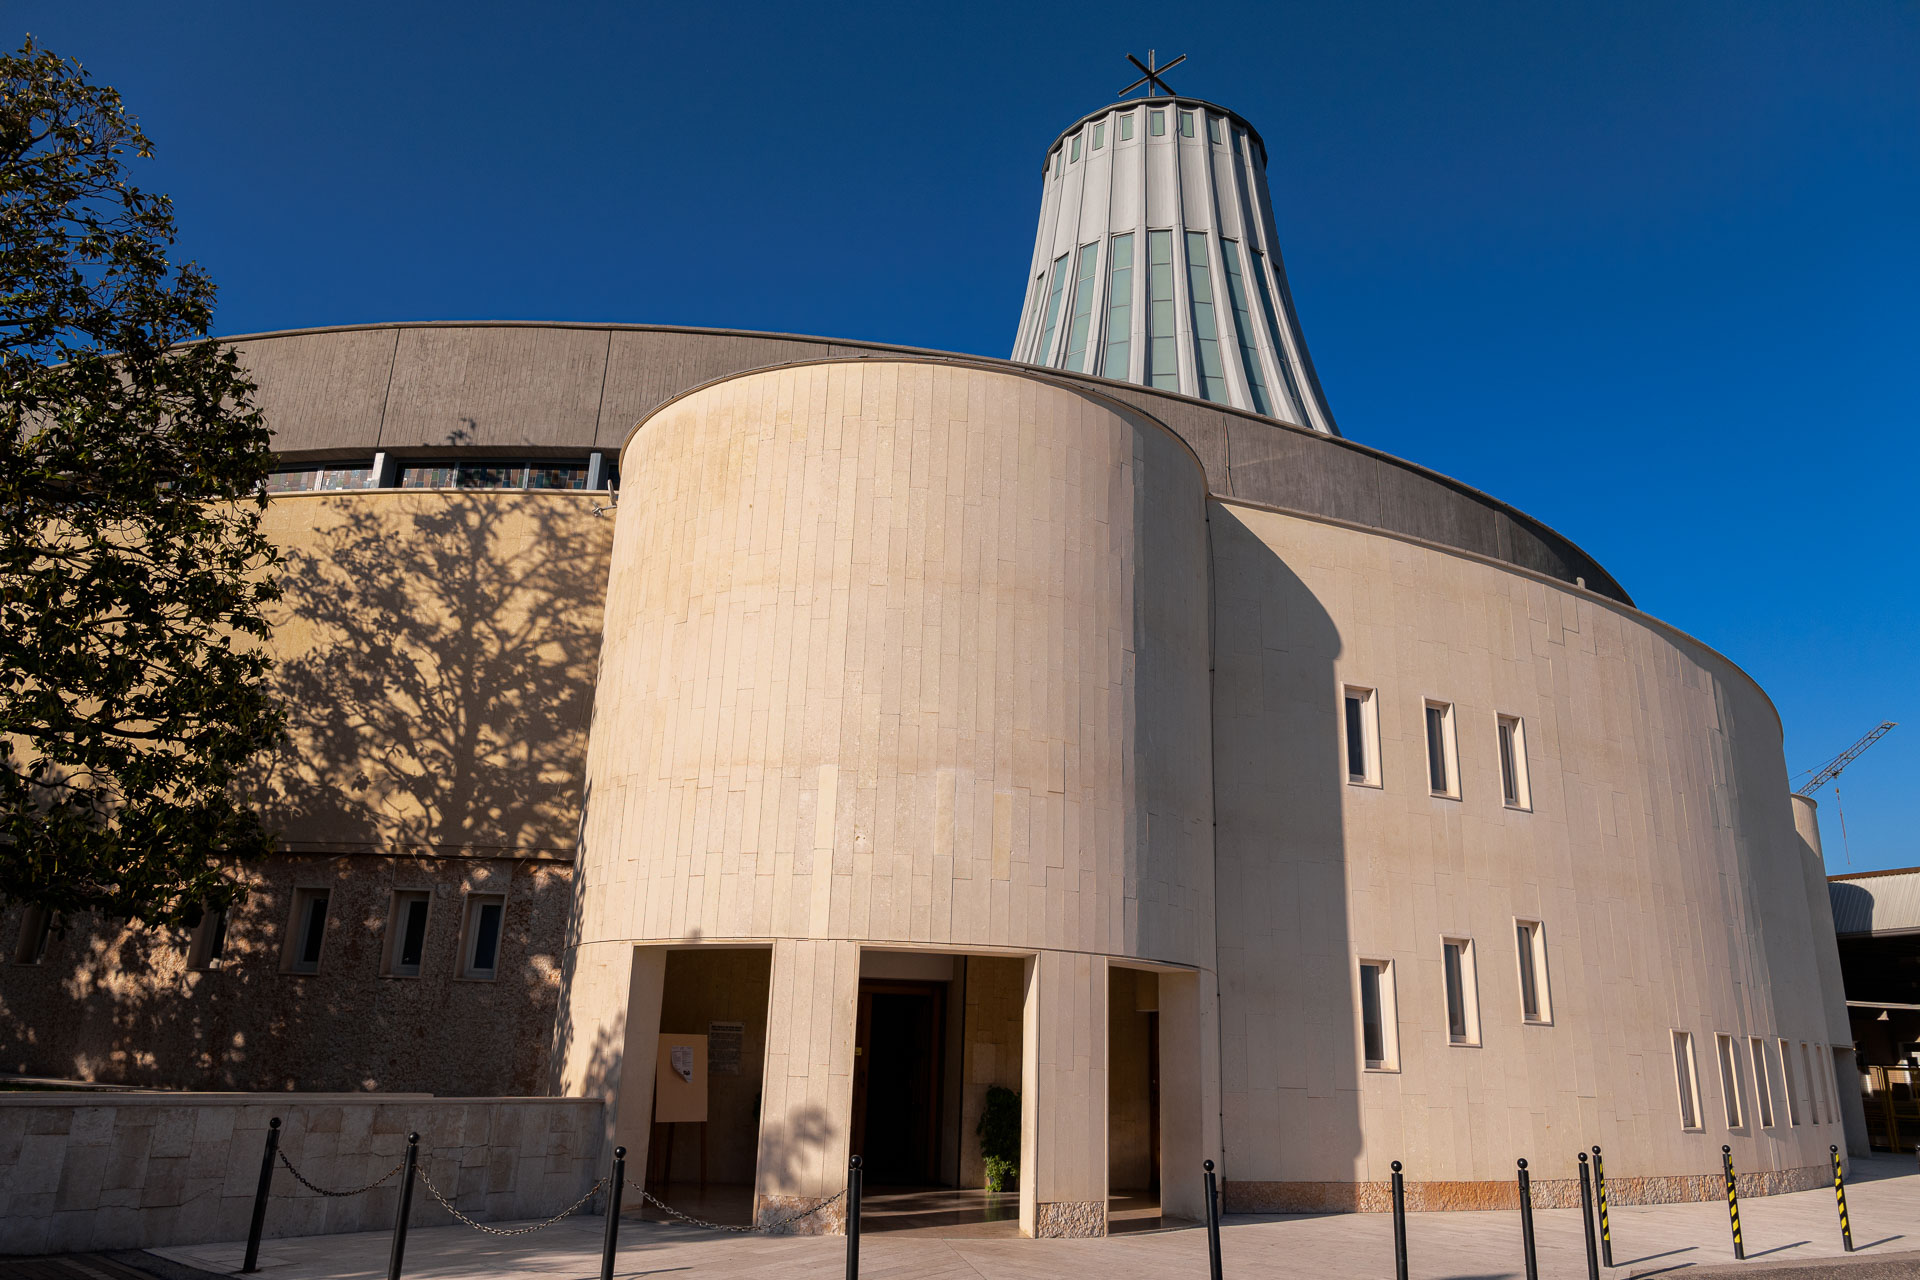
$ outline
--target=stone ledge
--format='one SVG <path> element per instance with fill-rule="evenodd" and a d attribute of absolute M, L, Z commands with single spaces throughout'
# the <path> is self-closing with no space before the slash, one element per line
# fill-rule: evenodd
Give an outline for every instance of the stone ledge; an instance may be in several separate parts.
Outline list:
<path fill-rule="evenodd" d="M 1390 1212 L 1391 1188 L 1389 1182 L 1273 1182 L 1227 1181 L 1221 1190 L 1224 1213 L 1277 1213 Z M 1515 1210 L 1520 1206 L 1516 1181 L 1408 1181 L 1405 1188 L 1409 1212 Z M 1724 1178 L 1718 1174 L 1607 1178 L 1608 1203 L 1614 1206 L 1716 1201 L 1725 1197 Z M 1742 1196 L 1761 1197 L 1832 1186 L 1832 1171 L 1826 1165 L 1737 1174 L 1737 1189 Z M 1536 1178 L 1531 1183 L 1531 1199 L 1536 1209 L 1579 1207 L 1579 1180 Z"/>

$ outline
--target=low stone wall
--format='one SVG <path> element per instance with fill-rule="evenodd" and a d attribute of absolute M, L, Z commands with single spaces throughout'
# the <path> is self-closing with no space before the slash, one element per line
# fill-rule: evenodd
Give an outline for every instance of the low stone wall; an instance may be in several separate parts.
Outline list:
<path fill-rule="evenodd" d="M 350 1189 L 374 1182 L 402 1160 L 409 1130 L 421 1133 L 421 1162 L 431 1179 L 464 1212 L 483 1222 L 549 1216 L 577 1200 L 601 1174 L 602 1103 L 589 1099 L 497 1098 L 468 1099 L 386 1094 L 0 1094 L 0 1255 L 195 1244 L 246 1238 L 270 1117 L 282 1118 L 281 1149 L 306 1178 L 327 1189 Z M 367 1194 L 335 1199 L 314 1194 L 278 1165 L 264 1228 L 267 1238 L 390 1229 L 398 1208 L 398 1174 Z M 450 1217 L 420 1186 L 415 1190 L 411 1222 L 443 1226 Z"/>
<path fill-rule="evenodd" d="M 1284 1213 L 1390 1212 L 1391 1183 L 1265 1182 L 1228 1181 L 1221 1192 L 1223 1213 Z M 1411 1212 L 1494 1210 L 1518 1210 L 1517 1181 L 1406 1181 L 1406 1208 Z M 1721 1200 L 1725 1195 L 1725 1180 L 1720 1174 L 1606 1178 L 1610 1206 Z M 1765 1196 L 1827 1187 L 1833 1182 L 1830 1166 L 1815 1166 L 1735 1174 L 1740 1196 Z M 1579 1180 L 1535 1178 L 1530 1183 L 1531 1200 L 1535 1208 L 1579 1208 Z"/>

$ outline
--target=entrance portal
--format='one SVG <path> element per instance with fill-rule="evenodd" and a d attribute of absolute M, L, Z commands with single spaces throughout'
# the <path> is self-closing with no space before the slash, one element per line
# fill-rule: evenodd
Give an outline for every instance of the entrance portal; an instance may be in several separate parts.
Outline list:
<path fill-rule="evenodd" d="M 863 979 L 860 988 L 856 1036 L 852 1133 L 853 1149 L 863 1156 L 868 1184 L 925 1187 L 940 1183 L 941 1123 L 943 1112 L 947 983 Z"/>
<path fill-rule="evenodd" d="M 1113 965 L 1109 970 L 1108 1031 L 1108 1080 L 1109 1232 L 1114 1233 L 1161 1226 L 1161 1129 L 1159 974 Z"/>

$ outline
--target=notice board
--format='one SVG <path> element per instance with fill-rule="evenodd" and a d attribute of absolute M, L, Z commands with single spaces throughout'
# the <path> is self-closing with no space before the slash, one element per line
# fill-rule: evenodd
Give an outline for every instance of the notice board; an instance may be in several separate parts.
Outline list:
<path fill-rule="evenodd" d="M 706 1035 L 662 1033 L 659 1037 L 656 1066 L 655 1121 L 659 1123 L 706 1122 L 708 1106 L 708 1051 Z"/>

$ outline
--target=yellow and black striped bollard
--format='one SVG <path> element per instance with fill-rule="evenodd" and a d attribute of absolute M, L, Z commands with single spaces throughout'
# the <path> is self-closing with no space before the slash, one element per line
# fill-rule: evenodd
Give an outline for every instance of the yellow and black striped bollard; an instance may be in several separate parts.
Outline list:
<path fill-rule="evenodd" d="M 1734 1166 L 1730 1154 L 1730 1146 L 1723 1145 L 1723 1161 L 1732 1235 L 1734 1257 L 1738 1260 L 1744 1260 L 1744 1250 L 1741 1232 Z"/>
<path fill-rule="evenodd" d="M 1597 1201 L 1601 1252 L 1603 1265 L 1609 1268 L 1614 1266 L 1611 1243 L 1608 1196 L 1600 1145 L 1592 1147 L 1594 1178 Z"/>
<path fill-rule="evenodd" d="M 1834 1185 L 1840 1221 L 1844 1250 L 1849 1253 L 1855 1251 L 1850 1227 L 1843 1180 L 1841 1163 L 1837 1147 L 1830 1145 L 1830 1151 L 1833 1167 Z"/>

